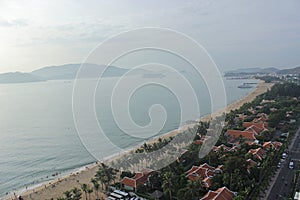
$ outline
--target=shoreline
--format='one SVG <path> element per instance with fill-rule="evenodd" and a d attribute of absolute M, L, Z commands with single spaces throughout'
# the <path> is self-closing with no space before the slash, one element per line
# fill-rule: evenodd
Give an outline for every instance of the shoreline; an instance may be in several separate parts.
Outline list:
<path fill-rule="evenodd" d="M 78 169 L 67 175 L 63 175 L 54 179 L 31 187 L 27 190 L 23 188 L 16 192 L 16 196 L 21 195 L 25 200 L 30 199 L 55 199 L 63 196 L 63 192 L 71 189 L 75 187 L 79 187 L 83 183 L 90 184 L 90 180 L 94 175 L 98 169 L 99 161 L 85 166 L 83 166 Z M 239 99 L 231 103 L 224 108 L 222 108 L 211 114 L 206 115 L 197 120 L 201 121 L 208 121 L 213 118 L 229 112 L 232 110 L 237 109 L 245 103 L 253 101 L 255 97 L 263 93 L 264 93 L 274 85 L 273 83 L 267 83 L 260 81 L 253 90 L 241 99 Z M 150 144 L 156 142 L 159 138 L 164 139 L 168 139 L 169 137 L 173 137 L 190 127 L 194 123 L 188 124 L 178 129 L 173 130 L 164 134 L 153 138 L 146 143 Z M 105 159 L 105 161 L 111 161 L 117 159 L 121 154 L 112 155 Z M 4 199 L 15 199 L 12 193 L 10 196 L 5 196 Z M 133 147 L 125 153 L 132 151 L 138 147 Z M 99 191 L 100 197 L 104 197 L 105 195 Z M 91 198 L 94 198 L 94 193 L 92 193 Z"/>

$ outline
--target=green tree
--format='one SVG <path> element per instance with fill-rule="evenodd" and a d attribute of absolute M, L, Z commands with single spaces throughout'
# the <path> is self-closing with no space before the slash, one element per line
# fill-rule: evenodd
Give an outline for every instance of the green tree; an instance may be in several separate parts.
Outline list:
<path fill-rule="evenodd" d="M 94 178 L 91 179 L 91 183 L 92 183 L 95 190 L 96 198 L 99 199 L 99 193 L 100 185 L 96 179 Z"/>
<path fill-rule="evenodd" d="M 83 184 L 82 183 L 81 188 L 85 195 L 86 200 L 88 199 L 87 194 L 88 189 L 88 185 L 87 184 Z"/>
<path fill-rule="evenodd" d="M 75 187 L 75 188 L 72 189 L 73 196 L 73 200 L 80 200 L 82 195 L 82 194 L 81 190 Z"/>
<path fill-rule="evenodd" d="M 172 198 L 172 194 L 174 186 L 174 175 L 170 172 L 169 171 L 163 174 L 163 182 L 162 186 L 164 193 L 168 194 L 169 198 L 169 200 L 173 199 Z"/>
<path fill-rule="evenodd" d="M 93 189 L 92 188 L 88 188 L 87 192 L 88 194 L 89 200 L 90 200 L 90 196 L 93 191 Z"/>
<path fill-rule="evenodd" d="M 103 163 L 101 163 L 101 165 L 99 167 L 98 171 L 97 171 L 95 176 L 96 180 L 98 180 L 105 185 L 106 191 L 108 191 L 110 183 L 115 180 L 116 176 L 116 171 L 112 168 L 110 168 Z"/>

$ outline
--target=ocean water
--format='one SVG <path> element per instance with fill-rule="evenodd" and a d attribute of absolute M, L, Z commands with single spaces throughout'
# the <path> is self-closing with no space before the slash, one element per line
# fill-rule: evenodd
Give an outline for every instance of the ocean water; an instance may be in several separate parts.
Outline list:
<path fill-rule="evenodd" d="M 67 174 L 88 164 L 95 162 L 97 161 L 86 149 L 82 143 L 76 129 L 73 117 L 72 106 L 72 94 L 74 81 L 59 80 L 61 81 L 52 81 L 35 83 L 17 84 L 0 84 L 0 197 L 5 195 L 6 192 L 10 192 L 35 185 L 56 178 L 52 174 Z M 155 135 L 147 136 L 145 132 L 141 131 L 142 137 L 134 137 L 122 133 L 117 124 L 113 122 L 114 116 L 109 110 L 111 102 L 109 98 L 110 96 L 108 91 L 112 91 L 114 83 L 116 83 L 117 78 L 105 78 L 105 83 L 103 88 L 98 88 L 96 94 L 95 113 L 103 130 L 105 131 L 107 138 L 119 148 L 129 148 L 139 144 L 145 140 L 145 138 L 150 138 L 178 128 L 181 114 L 180 107 L 180 101 L 176 100 L 175 95 L 170 91 L 164 88 L 153 85 L 144 87 L 137 90 L 128 104 L 130 108 L 132 120 L 140 126 L 144 126 L 150 123 L 151 119 L 148 112 L 151 105 L 158 104 L 163 105 L 168 116 L 161 130 Z M 244 82 L 257 82 L 254 80 L 224 80 L 228 104 L 243 97 L 254 89 L 240 89 L 236 87 Z M 196 85 L 196 95 L 200 102 L 199 107 L 202 116 L 210 112 L 210 103 L 209 94 L 203 82 Z M 97 141 L 98 148 L 102 149 L 103 158 L 117 152 L 109 150 L 113 148 L 106 142 Z M 89 118 L 83 115 L 85 128 L 93 134 L 98 134 L 93 132 L 93 128 L 89 123 Z M 80 80 L 82 84 L 90 84 L 97 80 Z M 156 77 L 150 77 L 154 82 L 156 81 Z M 122 99 L 117 99 L 121 105 Z M 195 117 L 192 113 L 190 117 Z"/>

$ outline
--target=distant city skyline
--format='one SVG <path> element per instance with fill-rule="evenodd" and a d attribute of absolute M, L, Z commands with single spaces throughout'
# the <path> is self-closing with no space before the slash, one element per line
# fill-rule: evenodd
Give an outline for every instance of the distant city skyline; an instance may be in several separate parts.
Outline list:
<path fill-rule="evenodd" d="M 45 66 L 58 65 L 82 62 L 86 57 L 99 43 L 115 34 L 133 29 L 145 27 L 158 27 L 174 29 L 188 35 L 204 46 L 219 67 L 221 71 L 245 67 L 266 67 L 289 68 L 300 65 L 299 53 L 300 49 L 300 2 L 296 0 L 282 1 L 277 0 L 255 1 L 236 1 L 232 0 L 216 2 L 208 0 L 178 1 L 148 1 L 144 0 L 138 1 L 131 0 L 125 1 L 103 1 L 92 0 L 84 1 L 75 0 L 49 1 L 40 1 L 30 0 L 25 2 L 17 0 L 1 0 L 0 5 L 0 73 L 15 71 L 28 72 Z"/>

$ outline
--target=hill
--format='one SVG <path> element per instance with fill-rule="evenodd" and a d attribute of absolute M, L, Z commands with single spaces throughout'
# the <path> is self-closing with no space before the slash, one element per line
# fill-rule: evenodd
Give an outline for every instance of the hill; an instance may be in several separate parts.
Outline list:
<path fill-rule="evenodd" d="M 225 72 L 225 77 L 236 76 L 244 76 L 249 75 L 266 74 L 274 73 L 280 70 L 278 69 L 273 67 L 265 68 L 261 68 L 255 67 L 257 68 L 245 68 L 233 70 Z"/>
<path fill-rule="evenodd" d="M 280 70 L 276 73 L 278 74 L 300 74 L 300 66 L 297 67 L 289 69 L 286 69 Z"/>
<path fill-rule="evenodd" d="M 77 73 L 80 69 L 81 64 L 65 64 L 67 65 L 56 66 L 52 66 L 44 67 L 35 71 L 31 72 L 31 74 L 45 79 L 48 80 L 70 79 L 72 79 L 76 78 Z M 96 78 L 100 74 L 103 72 L 103 76 L 108 77 L 120 76 L 127 72 L 128 70 L 126 69 L 113 66 L 109 66 L 105 72 L 104 71 L 105 70 L 106 66 L 102 65 L 99 65 L 87 63 L 84 66 L 83 70 L 80 74 L 80 78 Z"/>

